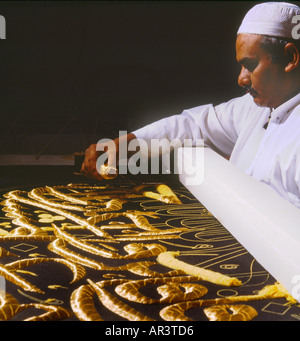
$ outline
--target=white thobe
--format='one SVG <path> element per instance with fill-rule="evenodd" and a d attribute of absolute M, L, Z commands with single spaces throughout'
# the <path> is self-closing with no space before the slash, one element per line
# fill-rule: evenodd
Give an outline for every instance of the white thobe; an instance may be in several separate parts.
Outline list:
<path fill-rule="evenodd" d="M 195 144 L 197 139 L 203 139 L 205 144 L 220 154 L 229 157 L 230 162 L 258 180 L 270 186 L 280 195 L 300 209 L 300 93 L 277 108 L 273 111 L 267 129 L 263 128 L 269 117 L 270 108 L 260 107 L 255 104 L 251 96 L 247 94 L 216 106 L 209 104 L 185 110 L 181 114 L 168 117 L 155 122 L 133 132 L 138 139 L 143 139 L 150 145 L 152 139 L 180 139 L 184 144 L 184 139 L 192 139 Z"/>

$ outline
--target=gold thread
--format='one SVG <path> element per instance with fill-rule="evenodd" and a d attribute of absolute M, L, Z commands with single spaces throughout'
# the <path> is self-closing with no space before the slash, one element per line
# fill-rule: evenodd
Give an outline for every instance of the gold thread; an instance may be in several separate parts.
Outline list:
<path fill-rule="evenodd" d="M 202 300 L 189 301 L 177 303 L 164 308 L 160 311 L 160 315 L 164 320 L 171 321 L 193 321 L 185 315 L 185 311 L 186 311 L 192 308 L 206 307 L 208 306 L 230 304 L 252 301 L 269 299 L 280 298 L 285 298 L 289 302 L 294 304 L 296 301 L 286 290 L 283 286 L 278 283 L 273 284 L 275 285 L 269 285 L 265 287 L 256 295 L 247 295 L 235 296 L 223 298 L 210 299 Z"/>
<path fill-rule="evenodd" d="M 177 256 L 181 254 L 178 252 L 165 252 L 160 254 L 157 258 L 158 263 L 164 265 L 173 269 L 181 270 L 190 275 L 196 276 L 200 279 L 208 281 L 216 284 L 230 286 L 238 286 L 242 284 L 239 280 L 235 278 L 229 277 L 220 273 L 194 266 L 176 259 L 176 255 Z"/>
<path fill-rule="evenodd" d="M 111 238 L 111 237 L 100 229 L 91 224 L 86 220 L 78 216 L 60 208 L 49 206 L 45 204 L 33 201 L 33 200 L 20 197 L 19 192 L 21 191 L 13 191 L 8 193 L 8 196 L 18 201 L 28 204 L 32 206 L 36 206 L 56 213 L 65 217 L 77 223 L 78 224 L 83 226 L 90 230 L 98 236 L 106 237 L 107 238 Z"/>
<path fill-rule="evenodd" d="M 153 319 L 143 314 L 135 309 L 124 303 L 104 289 L 99 287 L 98 285 L 89 279 L 87 279 L 88 283 L 92 286 L 96 293 L 101 303 L 107 308 L 116 314 L 128 320 L 133 321 L 153 321 Z"/>
<path fill-rule="evenodd" d="M 13 296 L 2 290 L 0 290 L 0 321 L 5 321 L 11 319 L 16 313 L 16 309 L 18 308 L 19 304 L 19 303 Z"/>
<path fill-rule="evenodd" d="M 206 254 L 212 256 L 212 252 L 199 250 L 205 244 L 232 239 L 225 229 L 219 230 L 222 226 L 212 218 L 200 204 L 170 206 L 181 203 L 170 187 L 163 185 L 156 185 L 156 192 L 142 191 L 147 185 L 131 187 L 123 186 L 117 188 L 105 186 L 91 186 L 84 184 L 70 184 L 66 186 L 47 186 L 34 189 L 30 192 L 14 191 L 7 193 L 2 204 L 7 217 L 16 227 L 8 233 L 1 234 L 0 241 L 49 241 L 48 249 L 64 258 L 40 258 L 30 253 L 31 259 L 24 259 L 0 266 L 0 275 L 25 290 L 43 293 L 40 289 L 16 274 L 16 271 L 34 275 L 34 273 L 22 269 L 28 266 L 53 261 L 66 265 L 73 273 L 72 284 L 86 276 L 85 266 L 100 271 L 116 271 L 116 273 L 101 274 L 102 278 L 120 276 L 119 271 L 124 270 L 145 278 L 138 280 L 130 280 L 126 278 L 105 280 L 95 283 L 88 280 L 89 285 L 84 285 L 73 291 L 70 302 L 73 311 L 78 318 L 84 320 L 103 320 L 95 308 L 93 298 L 96 291 L 101 303 L 115 314 L 130 320 L 153 320 L 126 304 L 111 293 L 112 287 L 105 291 L 104 287 L 116 286 L 114 291 L 122 298 L 138 304 L 172 304 L 160 311 L 161 318 L 173 320 L 191 320 L 185 315 L 185 311 L 191 308 L 205 307 L 204 312 L 221 319 L 250 319 L 254 312 L 247 313 L 248 305 L 232 305 L 239 302 L 285 297 L 290 305 L 297 303 L 280 284 L 265 287 L 258 295 L 239 296 L 199 300 L 208 290 L 203 286 L 192 281 L 208 280 L 220 285 L 242 285 L 238 279 L 179 261 L 175 256 L 200 255 Z M 167 247 L 157 243 L 146 243 L 152 240 L 164 240 L 165 245 L 172 245 L 173 248 L 186 246 L 168 242 L 168 239 L 185 239 L 185 235 L 180 233 L 192 230 L 197 233 L 198 245 L 187 252 L 168 252 Z M 0 319 L 9 319 L 21 310 L 39 307 L 31 305 L 22 305 L 7 296 L 7 300 L 0 297 Z M 79 251 L 85 251 L 100 257 L 122 260 L 135 260 L 144 258 L 157 257 L 157 262 L 147 261 L 132 262 L 114 267 L 108 266 L 94 259 L 83 256 Z M 48 307 L 45 314 L 29 318 L 37 320 L 67 319 L 70 312 L 59 311 Z M 146 211 L 130 210 L 119 212 L 128 198 L 138 198 L 139 205 Z M 145 286 L 153 286 L 157 291 L 158 298 L 145 296 L 139 289 Z M 51 223 L 59 218 L 72 221 L 58 225 L 39 227 L 36 223 Z M 43 305 L 52 306 L 59 303 L 57 299 L 49 298 L 45 300 L 37 300 L 41 304 L 39 309 L 43 309 Z M 162 273 L 149 268 L 159 263 L 174 270 Z M 145 193 L 160 201 L 171 205 L 163 206 L 141 198 Z M 164 223 L 151 224 L 148 217 L 155 219 L 167 215 L 172 217 Z M 93 234 L 72 235 L 66 231 L 71 229 L 90 230 Z M 118 243 L 121 247 L 124 240 L 130 242 L 124 246 L 125 255 L 118 249 L 105 245 L 111 243 Z M 121 217 L 129 218 L 133 223 L 129 224 L 112 220 Z M 14 256 L 0 246 L 0 257 Z M 181 227 L 177 228 L 173 222 L 179 216 L 183 217 Z M 34 212 L 37 218 L 28 210 L 28 205 L 42 210 Z M 78 253 L 68 249 L 67 243 L 78 248 Z M 121 229 L 122 234 L 111 236 L 106 230 L 113 234 L 116 229 Z M 55 289 L 62 286 L 53 284 L 47 287 Z M 213 248 L 213 252 L 222 252 L 223 248 Z M 194 214 L 196 208 L 200 209 L 200 213 Z M 11 225 L 6 223 L 5 228 L 10 229 Z M 235 309 L 232 313 L 227 312 L 230 308 Z M 136 227 L 144 232 L 135 232 Z M 69 211 L 79 211 L 78 215 Z M 102 237 L 97 239 L 94 235 Z"/>
<path fill-rule="evenodd" d="M 256 317 L 258 314 L 256 310 L 252 307 L 251 306 L 242 304 L 243 305 L 228 305 L 212 306 L 204 309 L 204 314 L 208 317 L 210 321 L 249 321 Z M 228 310 L 232 312 L 230 314 Z"/>
<path fill-rule="evenodd" d="M 48 245 L 48 249 L 53 252 L 63 257 L 72 262 L 86 266 L 93 269 L 100 270 L 109 269 L 109 267 L 107 267 L 103 264 L 94 260 L 84 257 L 79 254 L 69 250 L 67 248 L 64 241 L 62 239 L 58 238 Z"/>
<path fill-rule="evenodd" d="M 6 269 L 12 271 L 16 271 L 17 269 L 21 269 L 24 267 L 26 267 L 47 262 L 55 262 L 60 263 L 68 267 L 73 273 L 73 280 L 69 283 L 71 284 L 81 279 L 85 276 L 86 272 L 84 268 L 81 266 L 65 259 L 55 258 L 42 258 L 38 257 L 40 258 L 33 258 L 25 259 L 4 265 Z"/>
<path fill-rule="evenodd" d="M 19 276 L 13 273 L 13 271 L 6 269 L 6 267 L 0 264 L 0 275 L 4 277 L 5 279 L 22 288 L 27 291 L 37 292 L 40 293 L 44 293 L 43 291 L 32 284 L 26 280 Z"/>
<path fill-rule="evenodd" d="M 130 301 L 145 304 L 170 303 L 178 302 L 188 300 L 198 299 L 207 293 L 207 288 L 201 285 L 193 283 L 184 283 L 179 285 L 178 283 L 187 282 L 198 280 L 198 277 L 183 276 L 175 277 L 153 278 L 141 280 L 134 281 L 130 281 L 119 285 L 115 288 L 116 293 Z M 162 298 L 156 299 L 151 298 L 144 295 L 139 292 L 139 289 L 145 286 L 152 285 L 159 285 L 161 284 L 165 284 L 157 288 L 157 290 L 162 296 Z M 186 291 L 183 292 L 180 287 L 181 287 Z"/>
<path fill-rule="evenodd" d="M 14 257 L 19 257 L 19 256 L 13 253 L 12 253 L 1 247 L 0 248 L 0 258 L 3 257 L 13 256 Z"/>
<path fill-rule="evenodd" d="M 23 321 L 49 321 L 60 320 L 64 320 L 72 316 L 72 314 L 69 310 L 59 306 L 55 306 L 47 305 L 36 303 L 32 303 L 28 304 L 23 304 L 18 307 L 17 312 L 18 313 L 26 309 L 32 308 L 41 309 L 46 311 L 47 312 L 38 316 L 34 316 L 26 319 Z"/>
<path fill-rule="evenodd" d="M 103 321 L 103 318 L 99 314 L 95 308 L 93 300 L 93 296 L 95 292 L 93 288 L 89 285 L 82 285 L 71 293 L 70 304 L 73 311 L 80 321 Z"/>

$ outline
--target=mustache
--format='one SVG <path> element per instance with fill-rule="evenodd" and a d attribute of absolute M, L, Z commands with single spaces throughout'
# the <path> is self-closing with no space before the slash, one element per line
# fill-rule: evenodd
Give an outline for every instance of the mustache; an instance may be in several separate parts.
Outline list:
<path fill-rule="evenodd" d="M 257 94 L 257 92 L 250 86 L 245 86 L 243 87 L 246 92 L 250 94 Z"/>

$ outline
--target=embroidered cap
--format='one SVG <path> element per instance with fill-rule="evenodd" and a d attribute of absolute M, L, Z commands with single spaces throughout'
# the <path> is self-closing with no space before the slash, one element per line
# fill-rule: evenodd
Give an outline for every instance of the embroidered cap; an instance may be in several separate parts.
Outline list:
<path fill-rule="evenodd" d="M 291 22 L 296 15 L 300 15 L 300 7 L 296 6 L 296 5 L 284 2 L 268 2 L 256 5 L 248 11 L 244 18 L 240 27 L 239 28 L 238 33 L 253 34 L 257 34 L 281 37 L 286 38 L 293 38 L 292 32 L 294 28 L 298 21 Z"/>

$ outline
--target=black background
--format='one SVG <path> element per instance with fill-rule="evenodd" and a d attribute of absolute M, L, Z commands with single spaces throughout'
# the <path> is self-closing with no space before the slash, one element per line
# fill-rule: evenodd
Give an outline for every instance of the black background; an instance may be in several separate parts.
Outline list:
<path fill-rule="evenodd" d="M 45 154 L 65 154 L 82 151 L 92 142 L 96 142 L 101 138 L 115 138 L 121 130 L 131 131 L 160 118 L 181 113 L 184 109 L 208 103 L 218 103 L 243 94 L 236 81 L 239 69 L 235 59 L 235 39 L 237 30 L 244 15 L 256 2 L 248 1 L 53 1 L 1 1 L 0 12 L 6 19 L 6 39 L 0 41 L 0 154 L 38 154 L 41 150 Z"/>

